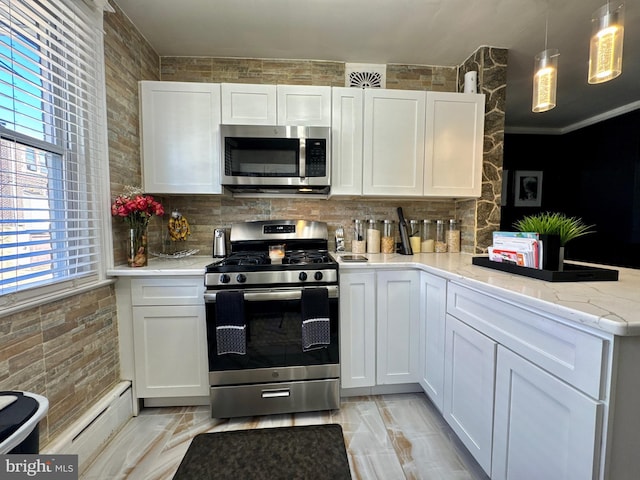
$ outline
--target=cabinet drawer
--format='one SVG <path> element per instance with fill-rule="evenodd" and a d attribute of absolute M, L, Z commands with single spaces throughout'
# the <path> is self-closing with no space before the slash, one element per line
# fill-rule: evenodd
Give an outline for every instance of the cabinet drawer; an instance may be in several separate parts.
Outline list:
<path fill-rule="evenodd" d="M 164 278 L 134 279 L 131 282 L 132 306 L 160 305 L 199 305 L 204 303 L 204 280 L 202 276 L 196 277 Z"/>
<path fill-rule="evenodd" d="M 571 384 L 594 398 L 601 398 L 603 394 L 602 380 L 603 374 L 603 361 L 606 345 L 606 340 L 563 324 L 549 315 L 502 301 L 488 295 L 451 283 L 447 295 L 447 312 L 492 338 L 500 344 L 517 353 L 551 373 Z"/>

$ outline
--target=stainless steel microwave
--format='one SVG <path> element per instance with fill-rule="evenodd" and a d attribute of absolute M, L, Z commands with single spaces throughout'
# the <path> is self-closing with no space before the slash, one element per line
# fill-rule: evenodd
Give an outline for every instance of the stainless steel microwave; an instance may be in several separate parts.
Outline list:
<path fill-rule="evenodd" d="M 330 186 L 330 173 L 331 131 L 330 127 L 295 126 L 233 125 L 221 125 L 222 163 L 222 184 L 235 193 L 313 193 L 328 194 Z"/>

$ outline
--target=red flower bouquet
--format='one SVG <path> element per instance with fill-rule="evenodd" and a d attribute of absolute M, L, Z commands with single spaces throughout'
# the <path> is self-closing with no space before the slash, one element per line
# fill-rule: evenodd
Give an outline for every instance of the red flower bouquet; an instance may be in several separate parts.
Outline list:
<path fill-rule="evenodd" d="M 151 196 L 140 192 L 131 187 L 127 187 L 124 194 L 117 197 L 111 207 L 111 212 L 113 216 L 121 217 L 129 226 L 130 230 L 127 249 L 128 263 L 130 267 L 147 266 L 147 227 L 151 216 L 156 215 L 161 216 L 165 213 L 163 206 Z"/>
<path fill-rule="evenodd" d="M 111 207 L 112 215 L 122 217 L 128 223 L 131 228 L 141 227 L 146 228 L 150 218 L 153 215 L 163 216 L 164 212 L 163 206 L 150 195 L 142 194 L 136 194 L 132 196 L 125 194 L 117 197 Z"/>

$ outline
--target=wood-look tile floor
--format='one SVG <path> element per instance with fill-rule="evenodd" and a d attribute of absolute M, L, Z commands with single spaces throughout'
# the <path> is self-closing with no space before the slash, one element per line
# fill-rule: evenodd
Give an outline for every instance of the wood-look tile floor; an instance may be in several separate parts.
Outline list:
<path fill-rule="evenodd" d="M 422 393 L 400 394 L 342 398 L 341 409 L 321 412 L 226 419 L 211 419 L 208 407 L 187 407 L 145 408 L 124 426 L 80 476 L 81 480 L 130 479 L 153 480 L 171 480 L 193 437 L 201 433 L 241 429 L 329 423 L 338 423 L 342 426 L 353 480 L 379 479 L 384 480 L 406 479 L 453 480 L 484 480 L 488 478 L 462 445 L 428 398 Z"/>

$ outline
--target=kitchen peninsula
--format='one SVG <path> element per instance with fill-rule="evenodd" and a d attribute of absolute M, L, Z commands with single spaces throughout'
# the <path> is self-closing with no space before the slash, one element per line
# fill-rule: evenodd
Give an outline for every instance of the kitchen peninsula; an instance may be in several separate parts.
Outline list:
<path fill-rule="evenodd" d="M 640 419 L 636 412 L 640 399 L 640 376 L 636 375 L 640 359 L 640 270 L 611 267 L 619 271 L 619 281 L 552 283 L 472 265 L 472 254 L 426 254 L 407 256 L 396 254 L 372 254 L 367 263 L 346 263 L 340 259 L 341 365 L 342 396 L 423 390 L 490 478 L 524 478 L 533 471 L 541 478 L 573 478 L 632 479 L 640 466 L 636 453 L 640 447 Z M 148 268 L 134 269 L 126 267 L 109 270 L 109 274 L 127 281 L 161 279 L 168 281 L 201 278 L 211 258 L 195 257 L 178 260 L 151 259 Z M 121 322 L 131 321 L 131 315 L 118 314 Z M 122 332 L 131 331 L 125 324 Z"/>
<path fill-rule="evenodd" d="M 640 270 L 605 266 L 620 271 L 619 281 L 607 282 L 547 282 L 472 265 L 471 260 L 474 256 L 467 254 L 441 254 L 427 253 L 408 256 L 397 254 L 367 254 L 369 261 L 365 264 L 344 262 L 336 255 L 342 271 L 372 268 L 417 268 L 456 281 L 480 288 L 509 299 L 524 303 L 548 312 L 567 316 L 570 320 L 590 326 L 615 335 L 640 335 Z M 216 259 L 203 256 L 193 256 L 180 259 L 151 258 L 147 267 L 133 268 L 121 266 L 108 270 L 107 275 L 115 277 L 140 277 L 204 275 L 204 268 Z"/>

